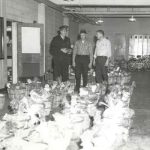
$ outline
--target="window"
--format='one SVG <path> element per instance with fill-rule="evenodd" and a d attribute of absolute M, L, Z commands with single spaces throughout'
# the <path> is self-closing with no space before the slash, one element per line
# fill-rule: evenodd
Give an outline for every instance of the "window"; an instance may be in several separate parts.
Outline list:
<path fill-rule="evenodd" d="M 141 55 L 140 56 L 150 55 L 150 35 L 132 35 L 131 37 L 130 35 L 129 44 L 129 55 L 137 56 Z"/>

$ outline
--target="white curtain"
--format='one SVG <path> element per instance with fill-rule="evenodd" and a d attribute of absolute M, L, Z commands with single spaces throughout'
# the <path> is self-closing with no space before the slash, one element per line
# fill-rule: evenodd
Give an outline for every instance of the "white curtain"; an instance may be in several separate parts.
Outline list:
<path fill-rule="evenodd" d="M 150 35 L 132 35 L 131 37 L 130 35 L 129 44 L 129 55 L 135 55 L 133 56 L 142 55 L 140 56 L 150 55 Z"/>

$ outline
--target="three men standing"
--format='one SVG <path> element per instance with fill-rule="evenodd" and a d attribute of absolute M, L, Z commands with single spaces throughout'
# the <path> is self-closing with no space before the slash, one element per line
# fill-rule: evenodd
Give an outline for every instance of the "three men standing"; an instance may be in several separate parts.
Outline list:
<path fill-rule="evenodd" d="M 73 52 L 73 61 L 72 63 L 75 68 L 75 72 L 76 82 L 75 91 L 78 92 L 79 92 L 81 81 L 81 76 L 82 74 L 83 82 L 83 87 L 86 87 L 87 86 L 88 78 L 88 71 L 91 67 L 92 69 L 93 55 L 93 49 L 92 45 L 88 40 L 87 42 L 86 36 L 86 32 L 85 30 L 81 30 L 80 33 L 80 40 L 76 41 Z"/>
<path fill-rule="evenodd" d="M 99 85 L 102 83 L 107 84 L 108 80 L 107 68 L 111 55 L 111 44 L 109 40 L 104 37 L 104 31 L 102 30 L 98 30 L 96 35 L 97 39 L 96 46 L 94 54 L 94 61 L 93 58 L 93 47 L 91 43 L 87 40 L 86 35 L 87 35 L 86 30 L 81 30 L 80 33 L 80 40 L 76 41 L 73 52 L 72 60 L 72 64 L 75 69 L 75 74 L 76 82 L 75 91 L 79 93 L 80 88 L 81 84 L 81 74 L 83 79 L 83 85 L 81 86 L 85 87 L 87 86 L 88 78 L 88 70 L 92 68 L 92 65 L 94 65 L 96 69 L 95 68 L 96 76 L 96 81 Z M 62 78 L 62 82 L 68 81 L 69 77 L 68 69 L 69 67 L 71 45 L 70 40 L 67 36 L 67 32 L 68 28 L 67 26 L 61 26 L 59 32 L 60 30 L 60 34 L 53 38 L 53 39 L 50 46 L 50 53 L 52 54 L 54 63 L 54 80 L 60 80 L 60 76 Z"/>

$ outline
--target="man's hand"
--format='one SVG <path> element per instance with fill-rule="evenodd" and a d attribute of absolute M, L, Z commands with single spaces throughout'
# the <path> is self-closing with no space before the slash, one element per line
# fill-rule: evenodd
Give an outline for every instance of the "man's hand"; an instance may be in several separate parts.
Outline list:
<path fill-rule="evenodd" d="M 88 66 L 90 70 L 92 67 L 92 63 L 88 63 L 90 64 Z"/>
<path fill-rule="evenodd" d="M 72 65 L 74 68 L 76 66 L 75 62 L 73 62 Z"/>
<path fill-rule="evenodd" d="M 66 48 L 62 48 L 61 50 L 63 53 L 67 53 L 67 49 Z"/>
<path fill-rule="evenodd" d="M 107 67 L 108 67 L 109 61 L 109 59 L 107 59 L 105 65 Z"/>
<path fill-rule="evenodd" d="M 93 61 L 93 66 L 95 66 L 96 62 L 95 61 L 95 57 Z"/>
<path fill-rule="evenodd" d="M 72 49 L 68 49 L 67 52 L 69 54 L 73 53 L 72 52 Z"/>

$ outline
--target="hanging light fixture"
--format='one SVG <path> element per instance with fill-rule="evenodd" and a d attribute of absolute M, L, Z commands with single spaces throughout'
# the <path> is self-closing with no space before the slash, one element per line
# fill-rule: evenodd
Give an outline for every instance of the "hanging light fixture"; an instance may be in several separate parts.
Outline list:
<path fill-rule="evenodd" d="M 102 24 L 104 22 L 101 17 L 100 19 L 96 21 L 96 24 Z"/>
<path fill-rule="evenodd" d="M 136 17 L 135 19 L 133 15 L 127 20 L 130 22 L 136 22 Z"/>

